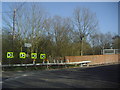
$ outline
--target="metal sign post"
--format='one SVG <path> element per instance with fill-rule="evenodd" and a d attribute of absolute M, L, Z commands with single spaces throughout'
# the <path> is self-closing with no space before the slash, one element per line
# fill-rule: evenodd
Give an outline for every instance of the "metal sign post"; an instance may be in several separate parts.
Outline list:
<path fill-rule="evenodd" d="M 37 59 L 37 53 L 31 53 L 31 58 L 33 59 Z"/>
<path fill-rule="evenodd" d="M 35 58 L 33 61 L 33 65 L 35 65 L 35 60 L 36 62 Z"/>
<path fill-rule="evenodd" d="M 35 66 L 35 62 L 37 58 L 37 53 L 31 53 L 31 58 L 33 59 L 33 63 Z"/>
<path fill-rule="evenodd" d="M 40 59 L 46 59 L 46 54 L 40 54 Z"/>
<path fill-rule="evenodd" d="M 22 59 L 25 59 L 26 57 L 26 53 L 24 52 L 20 52 L 19 57 Z M 21 65 L 23 64 L 21 59 Z"/>
<path fill-rule="evenodd" d="M 26 53 L 27 51 L 27 59 L 29 57 L 28 53 L 28 48 L 32 46 L 32 44 L 30 43 L 26 43 L 23 45 L 27 48 Z M 27 69 L 27 65 L 26 63 L 26 67 Z"/>
<path fill-rule="evenodd" d="M 14 52 L 7 52 L 7 57 L 9 60 L 9 67 L 10 65 L 10 59 L 13 58 L 14 58 L 13 53 Z"/>
<path fill-rule="evenodd" d="M 43 64 L 44 63 L 44 59 L 46 59 L 46 54 L 40 54 L 40 59 L 42 59 L 43 60 Z"/>
<path fill-rule="evenodd" d="M 44 64 L 44 61 L 46 58 L 46 54 L 40 54 L 40 59 L 42 59 L 43 61 Z"/>

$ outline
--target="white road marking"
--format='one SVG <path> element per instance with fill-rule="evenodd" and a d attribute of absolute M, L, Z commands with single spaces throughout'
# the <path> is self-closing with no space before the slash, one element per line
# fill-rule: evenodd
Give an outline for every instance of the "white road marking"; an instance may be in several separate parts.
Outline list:
<path fill-rule="evenodd" d="M 8 81 L 12 80 L 23 77 L 28 76 L 27 74 L 23 74 L 23 75 L 15 77 L 12 77 L 5 80 L 3 81 Z M 3 83 L 3 82 L 2 81 L 2 83 Z"/>
<path fill-rule="evenodd" d="M 25 74 L 23 75 L 21 76 L 29 76 Z"/>

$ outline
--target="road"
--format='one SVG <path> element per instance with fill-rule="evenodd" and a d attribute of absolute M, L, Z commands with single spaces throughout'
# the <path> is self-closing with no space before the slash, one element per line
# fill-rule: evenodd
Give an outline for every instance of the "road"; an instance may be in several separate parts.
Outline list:
<path fill-rule="evenodd" d="M 119 77 L 118 66 L 117 64 L 115 65 L 102 66 L 94 67 L 90 67 L 84 68 L 86 67 L 80 68 L 73 68 L 63 69 L 59 70 L 59 69 L 55 70 L 51 70 L 39 71 L 41 70 L 33 71 L 16 71 L 18 72 L 10 71 L 2 72 L 2 80 L 3 80 L 2 84 L 2 88 L 118 88 L 120 86 Z"/>

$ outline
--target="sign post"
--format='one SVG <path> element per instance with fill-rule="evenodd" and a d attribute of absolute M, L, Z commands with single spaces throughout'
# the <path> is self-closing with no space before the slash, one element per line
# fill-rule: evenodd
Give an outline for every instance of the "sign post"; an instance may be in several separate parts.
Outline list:
<path fill-rule="evenodd" d="M 9 60 L 9 67 L 10 65 L 10 59 L 13 58 L 14 58 L 13 52 L 7 52 L 7 57 Z"/>
<path fill-rule="evenodd" d="M 46 58 L 46 54 L 40 54 L 40 59 L 42 59 L 43 61 L 44 64 L 44 61 Z"/>
<path fill-rule="evenodd" d="M 37 53 L 31 53 L 31 58 L 33 59 L 33 63 L 34 65 L 36 60 L 34 59 L 37 59 Z"/>
<path fill-rule="evenodd" d="M 46 59 L 46 54 L 40 54 L 40 59 Z"/>
<path fill-rule="evenodd" d="M 19 56 L 20 58 L 24 58 L 25 60 L 26 56 L 26 53 L 24 52 L 20 52 Z"/>
<path fill-rule="evenodd" d="M 25 59 L 26 57 L 26 53 L 24 52 L 20 52 L 19 56 L 21 59 Z M 22 62 L 21 63 L 22 65 Z"/>
<path fill-rule="evenodd" d="M 28 58 L 29 57 L 28 52 L 28 48 L 32 46 L 32 44 L 30 43 L 25 43 L 24 46 L 26 47 L 27 57 Z M 27 65 L 26 63 L 26 67 L 27 69 Z"/>

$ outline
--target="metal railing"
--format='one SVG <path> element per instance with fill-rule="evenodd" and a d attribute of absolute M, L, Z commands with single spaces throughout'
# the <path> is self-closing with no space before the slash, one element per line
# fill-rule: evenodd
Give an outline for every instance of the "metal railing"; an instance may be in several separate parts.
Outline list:
<path fill-rule="evenodd" d="M 32 66 L 36 65 L 37 66 L 42 65 L 40 66 L 45 65 L 65 65 L 69 64 L 67 65 L 72 64 L 80 64 L 82 67 L 83 64 L 87 64 L 91 62 L 92 61 L 82 61 L 80 62 L 72 62 L 60 63 L 42 63 L 30 64 L 14 64 L 6 65 L 2 65 L 2 67 L 6 67 L 15 66 Z"/>

